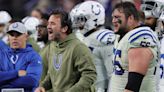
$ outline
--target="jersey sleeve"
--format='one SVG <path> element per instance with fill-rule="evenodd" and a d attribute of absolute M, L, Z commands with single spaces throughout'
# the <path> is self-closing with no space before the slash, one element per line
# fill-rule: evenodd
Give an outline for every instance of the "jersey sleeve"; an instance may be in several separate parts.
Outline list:
<path fill-rule="evenodd" d="M 130 48 L 137 47 L 154 47 L 158 44 L 157 39 L 153 32 L 148 30 L 141 30 L 139 31 L 138 31 L 134 33 L 132 33 L 128 39 L 129 45 Z"/>
<path fill-rule="evenodd" d="M 29 57 L 29 60 L 32 60 L 27 64 L 27 70 L 26 68 L 27 75 L 25 76 L 19 77 L 16 79 L 10 82 L 10 87 L 15 87 L 13 88 L 21 87 L 25 88 L 30 89 L 34 87 L 37 87 L 39 85 L 39 81 L 41 76 L 42 70 L 42 62 L 41 57 L 37 54 L 36 53 L 32 55 L 34 57 L 31 59 Z"/>
<path fill-rule="evenodd" d="M 160 62 L 161 60 L 160 68 L 161 72 L 160 73 L 160 77 L 163 78 L 164 78 L 164 37 L 161 41 L 161 45 L 160 52 L 161 53 L 160 56 Z"/>
<path fill-rule="evenodd" d="M 113 44 L 115 40 L 115 36 L 114 32 L 106 29 L 105 30 L 101 30 L 103 31 L 98 34 L 96 39 L 102 43 L 108 45 Z"/>
<path fill-rule="evenodd" d="M 18 71 L 14 70 L 10 71 L 0 71 L 0 86 L 5 85 L 10 81 L 18 77 Z"/>
<path fill-rule="evenodd" d="M 162 58 L 163 57 L 164 60 L 164 37 L 161 41 L 161 49 L 160 47 L 161 54 L 163 54 Z"/>

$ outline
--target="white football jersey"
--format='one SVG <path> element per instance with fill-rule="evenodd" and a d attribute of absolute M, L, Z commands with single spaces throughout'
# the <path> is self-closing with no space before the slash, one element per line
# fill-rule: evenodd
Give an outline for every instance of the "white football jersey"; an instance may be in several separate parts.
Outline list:
<path fill-rule="evenodd" d="M 160 50 L 161 54 L 160 58 L 161 62 L 160 67 L 160 79 L 159 88 L 159 92 L 164 92 L 164 38 L 162 38 L 161 41 L 161 49 Z"/>
<path fill-rule="evenodd" d="M 136 48 L 140 47 L 149 48 L 152 52 L 154 56 L 154 57 L 151 61 L 149 65 L 147 73 L 144 78 L 142 82 L 141 87 L 139 92 L 156 92 L 156 68 L 158 63 L 159 51 L 159 45 L 158 47 L 159 42 L 153 31 L 148 27 L 138 27 L 133 30 L 129 31 L 119 42 L 115 42 L 114 57 L 113 62 L 114 60 L 114 72 L 112 75 L 110 87 L 110 92 L 123 92 L 127 83 L 128 77 L 128 50 L 132 48 Z M 116 41 L 118 41 L 117 39 Z"/>
<path fill-rule="evenodd" d="M 77 29 L 76 31 L 76 29 L 74 30 L 73 31 L 78 39 L 82 42 L 85 43 L 84 41 L 84 37 L 82 33 L 81 34 L 80 30 Z"/>
<path fill-rule="evenodd" d="M 107 89 L 108 87 L 108 82 L 110 81 L 111 75 L 113 71 L 113 66 L 112 62 L 113 54 L 113 48 L 114 44 L 115 36 L 114 32 L 110 30 L 102 28 L 100 28 L 100 29 L 90 34 L 89 36 L 85 37 L 83 42 L 85 42 L 85 44 L 89 47 L 93 54 L 94 59 L 94 63 L 96 67 L 97 72 L 97 76 L 96 87 L 97 88 Z"/>

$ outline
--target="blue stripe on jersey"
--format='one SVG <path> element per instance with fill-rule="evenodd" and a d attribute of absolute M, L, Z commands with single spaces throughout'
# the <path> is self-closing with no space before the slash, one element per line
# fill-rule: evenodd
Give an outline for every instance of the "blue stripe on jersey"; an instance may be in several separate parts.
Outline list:
<path fill-rule="evenodd" d="M 106 32 L 106 30 L 102 32 L 97 36 L 97 40 L 101 34 L 105 32 Z"/>
<path fill-rule="evenodd" d="M 146 36 L 146 35 L 151 37 L 152 38 L 154 43 L 156 43 L 156 42 L 151 34 L 147 33 L 143 33 L 145 34 L 141 34 L 131 40 L 130 43 L 131 43 L 138 39 L 138 38 L 142 36 Z"/>
<path fill-rule="evenodd" d="M 141 30 L 139 31 L 138 31 L 130 36 L 128 40 L 132 38 L 130 37 L 132 37 L 137 34 L 144 31 L 147 32 L 153 33 L 151 31 L 147 30 Z M 152 37 L 156 39 L 154 40 L 157 40 L 156 37 Z"/>
<path fill-rule="evenodd" d="M 164 54 L 162 54 L 161 53 L 160 58 L 163 58 L 164 60 Z"/>
<path fill-rule="evenodd" d="M 112 32 L 105 30 L 106 31 L 102 31 L 97 37 L 98 40 L 100 36 L 104 34 L 102 33 L 107 34 L 105 33 L 110 33 L 114 34 L 114 32 Z"/>
<path fill-rule="evenodd" d="M 100 41 L 107 35 L 113 33 L 111 32 L 107 32 L 109 33 L 105 33 L 100 39 Z"/>
<path fill-rule="evenodd" d="M 114 55 L 116 50 L 114 47 L 113 50 Z"/>

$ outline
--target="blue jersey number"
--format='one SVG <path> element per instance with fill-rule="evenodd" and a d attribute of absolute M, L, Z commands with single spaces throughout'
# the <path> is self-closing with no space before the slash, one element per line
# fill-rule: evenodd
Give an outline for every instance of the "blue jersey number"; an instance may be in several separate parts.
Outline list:
<path fill-rule="evenodd" d="M 121 50 L 115 50 L 114 54 L 115 54 L 114 58 L 114 62 L 115 74 L 118 75 L 122 75 L 124 72 L 124 70 L 119 62 L 119 61 L 116 60 L 116 56 L 117 57 L 121 58 Z"/>
<path fill-rule="evenodd" d="M 160 78 L 162 79 L 164 75 L 164 74 L 163 70 L 164 72 L 164 67 L 161 63 L 160 67 L 161 71 Z"/>

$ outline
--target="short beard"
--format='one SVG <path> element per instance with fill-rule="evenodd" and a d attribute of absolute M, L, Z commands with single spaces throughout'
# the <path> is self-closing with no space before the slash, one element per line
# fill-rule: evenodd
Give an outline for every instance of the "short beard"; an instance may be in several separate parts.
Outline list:
<path fill-rule="evenodd" d="M 55 33 L 54 41 L 59 42 L 61 37 L 60 33 Z"/>
<path fill-rule="evenodd" d="M 120 39 L 122 39 L 127 32 L 126 29 L 128 28 L 123 27 L 121 28 L 116 32 L 114 33 L 120 35 Z"/>
<path fill-rule="evenodd" d="M 37 38 L 37 42 L 38 40 L 39 42 L 44 40 L 41 38 Z"/>
<path fill-rule="evenodd" d="M 42 41 L 46 44 L 48 41 L 48 35 L 45 36 L 41 38 L 37 38 L 38 43 L 39 42 L 43 42 Z"/>

